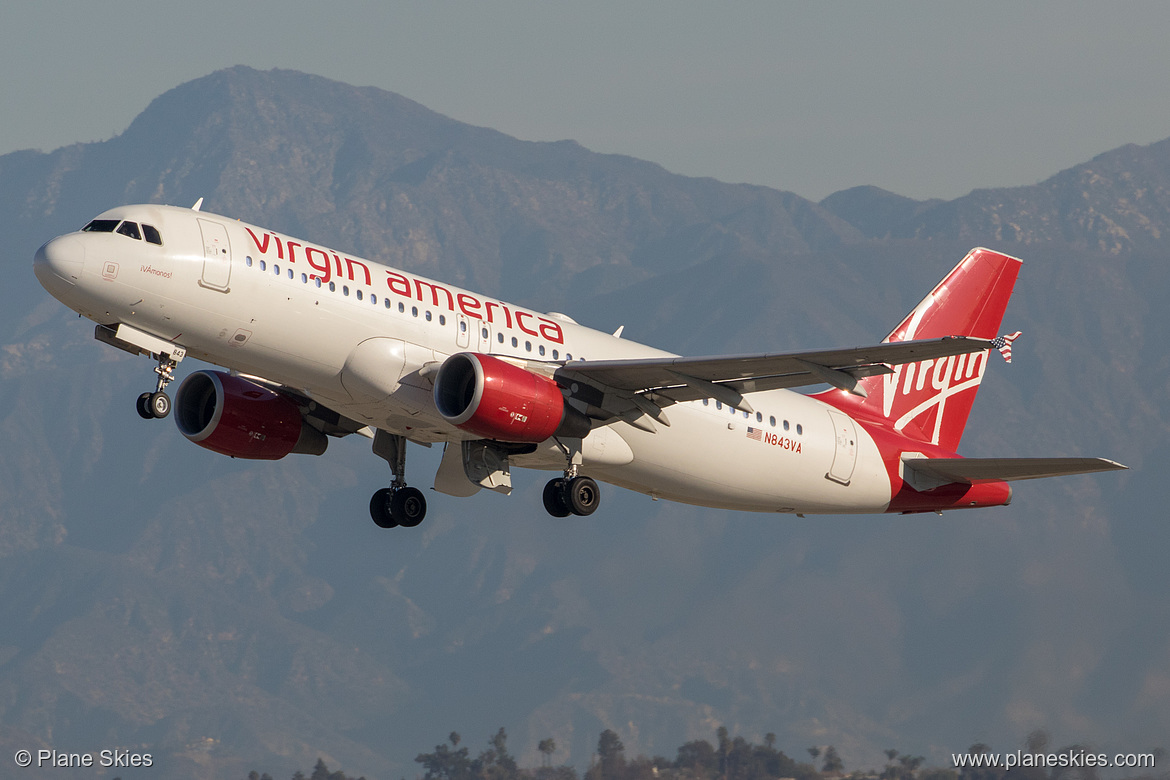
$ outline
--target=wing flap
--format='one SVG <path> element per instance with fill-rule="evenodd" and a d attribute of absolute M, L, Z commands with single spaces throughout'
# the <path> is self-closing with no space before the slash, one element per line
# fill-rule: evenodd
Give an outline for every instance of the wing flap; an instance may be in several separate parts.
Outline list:
<path fill-rule="evenodd" d="M 996 481 L 1010 481 L 1092 473 L 1096 472 L 1128 469 L 1128 467 L 1111 460 L 1100 458 L 908 458 L 903 461 L 905 467 L 921 475 L 948 483 L 964 483 L 971 484 Z"/>

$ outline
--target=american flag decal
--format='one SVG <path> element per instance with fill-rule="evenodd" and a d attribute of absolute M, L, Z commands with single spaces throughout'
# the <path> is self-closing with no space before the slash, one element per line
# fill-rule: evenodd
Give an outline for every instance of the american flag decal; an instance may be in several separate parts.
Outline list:
<path fill-rule="evenodd" d="M 1022 333 L 1018 331 L 1009 335 L 1001 335 L 992 341 L 992 346 L 998 350 L 1003 355 L 1005 362 L 1010 364 L 1012 362 L 1011 349 L 1012 344 Z"/>
<path fill-rule="evenodd" d="M 756 428 L 749 426 L 746 431 L 747 438 L 752 439 L 756 441 L 762 441 L 762 429 Z"/>

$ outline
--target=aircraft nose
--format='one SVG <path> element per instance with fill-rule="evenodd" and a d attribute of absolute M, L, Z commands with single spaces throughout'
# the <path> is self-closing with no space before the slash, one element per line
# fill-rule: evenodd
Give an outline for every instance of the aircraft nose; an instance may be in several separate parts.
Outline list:
<path fill-rule="evenodd" d="M 51 289 L 50 285 L 59 285 L 59 279 L 73 285 L 81 278 L 85 257 L 85 247 L 83 242 L 75 236 L 62 236 L 50 240 L 37 250 L 34 259 L 34 272 L 40 282 L 47 289 Z"/>

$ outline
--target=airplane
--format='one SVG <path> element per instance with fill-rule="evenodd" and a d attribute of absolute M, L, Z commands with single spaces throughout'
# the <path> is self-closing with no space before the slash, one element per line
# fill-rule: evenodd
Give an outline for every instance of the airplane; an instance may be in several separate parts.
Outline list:
<path fill-rule="evenodd" d="M 388 462 L 393 480 L 370 498 L 370 516 L 379 527 L 416 527 L 427 514 L 424 493 L 406 482 L 406 443 L 444 446 L 433 489 L 452 496 L 469 496 L 483 489 L 509 494 L 513 466 L 561 472 L 543 487 L 544 508 L 554 517 L 592 515 L 600 503 L 599 481 L 662 499 L 724 509 L 792 514 L 926 512 L 1008 505 L 1012 497 L 1011 481 L 1127 468 L 1104 458 L 963 458 L 956 450 L 993 350 L 1010 360 L 1011 336 L 997 336 L 1022 260 L 984 248 L 973 249 L 879 344 L 856 348 L 684 358 L 579 324 L 563 313 L 539 312 L 203 210 L 201 198 L 193 207 L 130 204 L 106 211 L 75 232 L 51 239 L 35 253 L 34 271 L 43 288 L 95 324 L 98 341 L 157 361 L 155 389 L 139 395 L 136 410 L 145 419 L 166 418 L 173 410 L 168 388 L 182 359 L 190 356 L 228 370 L 195 370 L 182 381 L 172 404 L 180 434 L 202 447 L 231 457 L 275 460 L 294 453 L 321 455 L 330 439 L 355 434 L 372 439 L 372 451 Z M 829 386 L 805 395 L 792 388 Z"/>

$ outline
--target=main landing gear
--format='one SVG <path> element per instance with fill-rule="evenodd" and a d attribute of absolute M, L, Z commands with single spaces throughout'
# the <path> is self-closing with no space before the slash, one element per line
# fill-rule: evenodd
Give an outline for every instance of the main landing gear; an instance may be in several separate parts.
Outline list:
<path fill-rule="evenodd" d="M 370 499 L 370 515 L 375 524 L 382 528 L 407 527 L 417 527 L 426 516 L 426 498 L 419 489 L 407 486 L 404 478 L 406 445 L 405 437 L 377 430 L 373 445 L 373 452 L 387 461 L 391 468 L 394 478 L 390 486 L 376 491 Z"/>
<path fill-rule="evenodd" d="M 588 516 L 596 510 L 600 502 L 600 490 L 596 482 L 590 477 L 577 475 L 577 465 L 570 465 L 563 478 L 557 478 L 549 481 L 542 492 L 544 505 L 549 514 L 555 517 L 566 517 L 572 514 L 580 516 Z"/>
<path fill-rule="evenodd" d="M 157 356 L 158 362 L 155 372 L 158 376 L 155 393 L 145 392 L 138 397 L 136 407 L 139 415 L 145 419 L 161 419 L 167 417 L 171 410 L 171 400 L 165 389 L 174 379 L 174 371 L 178 364 L 178 360 L 174 359 L 171 354 L 164 353 Z"/>

